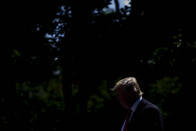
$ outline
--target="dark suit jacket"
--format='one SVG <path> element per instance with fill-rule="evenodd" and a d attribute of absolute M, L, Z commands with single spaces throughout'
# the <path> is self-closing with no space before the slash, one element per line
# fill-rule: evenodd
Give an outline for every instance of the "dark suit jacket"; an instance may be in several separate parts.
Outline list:
<path fill-rule="evenodd" d="M 128 125 L 127 131 L 163 131 L 163 122 L 161 114 L 159 108 L 155 105 L 143 98 L 141 102 L 139 104 L 136 110 L 133 115 L 131 120 Z"/>

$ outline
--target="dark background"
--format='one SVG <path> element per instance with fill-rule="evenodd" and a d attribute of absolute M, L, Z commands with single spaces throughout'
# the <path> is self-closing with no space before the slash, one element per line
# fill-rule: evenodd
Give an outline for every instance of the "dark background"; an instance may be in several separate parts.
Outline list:
<path fill-rule="evenodd" d="M 159 1 L 131 0 L 131 6 L 119 10 L 119 2 L 115 0 L 116 10 L 111 12 L 102 10 L 110 4 L 111 0 L 85 0 L 81 1 L 71 0 L 42 1 L 34 0 L 34 1 L 10 3 L 11 12 L 7 15 L 10 19 L 10 30 L 8 31 L 10 43 L 8 43 L 10 51 L 8 61 L 10 62 L 8 87 L 2 86 L 1 101 L 0 128 L 3 130 L 37 131 L 42 130 L 46 131 L 65 130 L 120 130 L 124 117 L 125 112 L 118 104 L 110 90 L 118 80 L 125 77 L 132 76 L 136 77 L 144 94 L 144 97 L 160 107 L 163 116 L 166 131 L 183 129 L 188 130 L 194 128 L 193 122 L 195 117 L 195 111 L 194 106 L 195 102 L 194 93 L 195 88 L 196 40 L 196 28 L 194 20 L 195 16 L 195 11 L 194 4 L 190 2 L 173 0 Z"/>

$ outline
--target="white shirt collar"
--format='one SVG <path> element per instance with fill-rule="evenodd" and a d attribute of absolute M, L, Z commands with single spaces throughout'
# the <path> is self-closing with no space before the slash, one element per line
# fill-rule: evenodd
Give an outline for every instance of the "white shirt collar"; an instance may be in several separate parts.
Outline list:
<path fill-rule="evenodd" d="M 135 102 L 131 108 L 131 109 L 134 113 L 135 111 L 142 99 L 142 96 L 138 98 L 136 102 Z"/>

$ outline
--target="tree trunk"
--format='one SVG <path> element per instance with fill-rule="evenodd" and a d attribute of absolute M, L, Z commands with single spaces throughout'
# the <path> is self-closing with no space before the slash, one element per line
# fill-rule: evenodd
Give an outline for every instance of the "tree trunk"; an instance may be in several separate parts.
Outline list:
<path fill-rule="evenodd" d="M 119 0 L 114 0 L 115 4 L 115 6 L 117 17 L 120 13 Z"/>

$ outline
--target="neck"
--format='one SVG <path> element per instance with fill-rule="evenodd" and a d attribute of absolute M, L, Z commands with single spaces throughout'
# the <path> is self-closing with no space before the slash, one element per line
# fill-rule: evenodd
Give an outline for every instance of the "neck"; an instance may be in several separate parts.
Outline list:
<path fill-rule="evenodd" d="M 132 106 L 140 97 L 141 96 L 136 96 L 129 99 L 130 106 L 131 105 Z"/>

